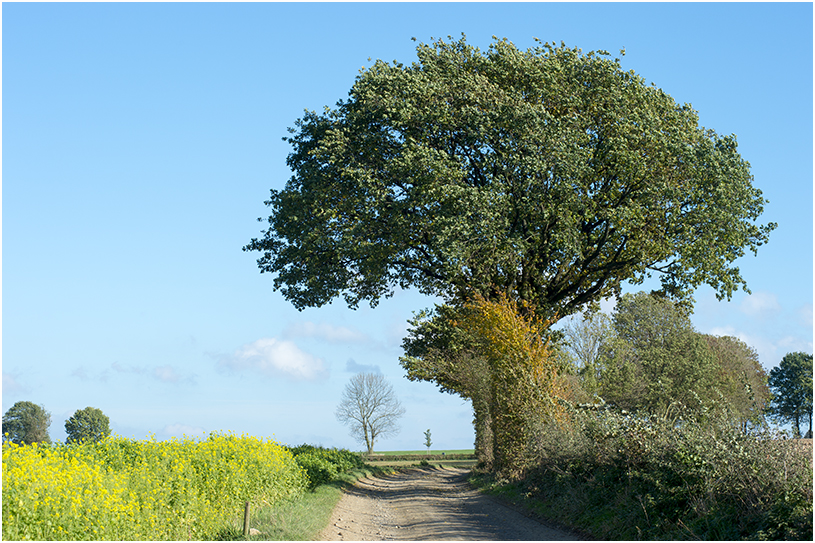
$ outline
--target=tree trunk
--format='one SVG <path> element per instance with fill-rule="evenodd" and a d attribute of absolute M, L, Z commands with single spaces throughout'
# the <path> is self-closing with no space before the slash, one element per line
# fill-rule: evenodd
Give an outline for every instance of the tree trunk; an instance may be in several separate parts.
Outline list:
<path fill-rule="evenodd" d="M 363 428 L 365 441 L 367 447 L 368 455 L 371 455 L 373 452 L 374 441 L 373 436 L 369 436 L 369 429 L 366 424 Z"/>
<path fill-rule="evenodd" d="M 522 472 L 526 465 L 529 439 L 529 430 L 527 422 L 528 414 L 528 406 L 524 403 L 526 392 L 519 380 L 504 376 L 493 385 L 490 413 L 492 422 L 492 428 L 494 464 L 494 471 L 512 479 Z"/>
<path fill-rule="evenodd" d="M 489 407 L 489 403 L 479 394 L 479 398 L 472 398 L 474 416 L 475 438 L 475 453 L 479 464 L 487 469 L 492 469 L 494 459 L 493 448 L 493 443 L 492 422 Z"/>

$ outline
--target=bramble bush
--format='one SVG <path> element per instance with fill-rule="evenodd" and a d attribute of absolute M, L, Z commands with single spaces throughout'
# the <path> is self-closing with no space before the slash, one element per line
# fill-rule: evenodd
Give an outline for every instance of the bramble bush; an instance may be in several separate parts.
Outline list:
<path fill-rule="evenodd" d="M 800 441 L 781 439 L 766 429 L 756 429 L 747 434 L 740 428 L 727 407 L 719 406 L 676 413 L 672 417 L 640 416 L 609 410 L 586 410 L 571 408 L 568 424 L 554 422 L 541 424 L 534 443 L 530 444 L 537 459 L 536 464 L 515 487 L 524 496 L 540 504 L 546 514 L 564 523 L 587 531 L 596 537 L 612 539 L 673 539 L 756 540 L 783 539 L 812 540 L 812 458 L 810 450 L 800 447 Z"/>
<path fill-rule="evenodd" d="M 139 442 L 115 436 L 96 443 L 21 446 L 3 443 L 3 538 L 9 540 L 156 540 L 215 539 L 229 526 L 239 521 L 245 500 L 257 504 L 272 504 L 300 495 L 308 486 L 307 476 L 287 448 L 273 441 L 247 436 L 213 433 L 205 440 L 186 439 L 158 442 L 153 438 Z"/>

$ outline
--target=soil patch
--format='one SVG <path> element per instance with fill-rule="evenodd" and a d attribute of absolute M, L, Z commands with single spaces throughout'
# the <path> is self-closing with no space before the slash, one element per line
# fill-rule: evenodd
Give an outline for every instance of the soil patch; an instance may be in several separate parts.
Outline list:
<path fill-rule="evenodd" d="M 320 535 L 320 539 L 326 541 L 352 541 L 491 540 L 532 540 L 537 541 L 580 540 L 580 536 L 547 526 L 512 509 L 471 487 L 466 481 L 469 470 L 460 468 L 414 468 L 386 476 L 366 477 L 347 490 L 334 510 L 328 526 Z"/>

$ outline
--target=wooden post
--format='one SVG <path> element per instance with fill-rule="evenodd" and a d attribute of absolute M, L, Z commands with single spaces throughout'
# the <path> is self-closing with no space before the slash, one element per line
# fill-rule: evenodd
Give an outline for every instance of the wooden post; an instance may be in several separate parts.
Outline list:
<path fill-rule="evenodd" d="M 243 533 L 244 537 L 248 537 L 249 533 L 249 528 L 250 506 L 250 502 L 246 500 L 245 505 Z"/>

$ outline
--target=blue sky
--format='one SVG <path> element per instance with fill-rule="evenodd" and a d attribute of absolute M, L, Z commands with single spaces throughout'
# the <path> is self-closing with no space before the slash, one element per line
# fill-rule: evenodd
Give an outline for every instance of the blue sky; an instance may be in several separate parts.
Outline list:
<path fill-rule="evenodd" d="M 456 397 L 439 393 L 432 384 L 407 382 L 397 361 L 408 317 L 434 302 L 413 291 L 400 292 L 373 309 L 348 310 L 340 300 L 326 307 L 298 312 L 272 289 L 272 277 L 259 274 L 253 255 L 240 248 L 260 233 L 269 189 L 282 187 L 291 174 L 284 163 L 290 147 L 281 140 L 305 109 L 320 110 L 345 97 L 360 69 L 375 60 L 413 62 L 417 40 L 466 34 L 470 43 L 486 48 L 494 35 L 530 48 L 533 37 L 588 49 L 626 50 L 623 65 L 699 111 L 701 124 L 723 134 L 734 134 L 768 203 L 761 221 L 779 223 L 768 245 L 738 261 L 753 294 L 738 293 L 730 302 L 717 302 L 710 288 L 699 288 L 693 321 L 700 332 L 738 336 L 757 349 L 766 370 L 776 366 L 788 351 L 812 351 L 812 149 L 812 4 L 724 4 L 374 3 L 352 4 L 49 4 L 3 3 L 2 8 L 2 317 L 3 412 L 20 399 L 44 405 L 52 414 L 51 438 L 64 439 L 64 421 L 76 410 L 92 405 L 106 412 L 116 433 L 137 438 L 226 431 L 273 437 L 287 444 L 309 443 L 360 449 L 333 414 L 347 380 L 358 370 L 381 371 L 390 381 L 407 410 L 399 436 L 378 443 L 377 449 L 422 449 L 424 431 L 430 427 L 435 448 L 470 448 L 473 442 L 470 405 Z"/>

